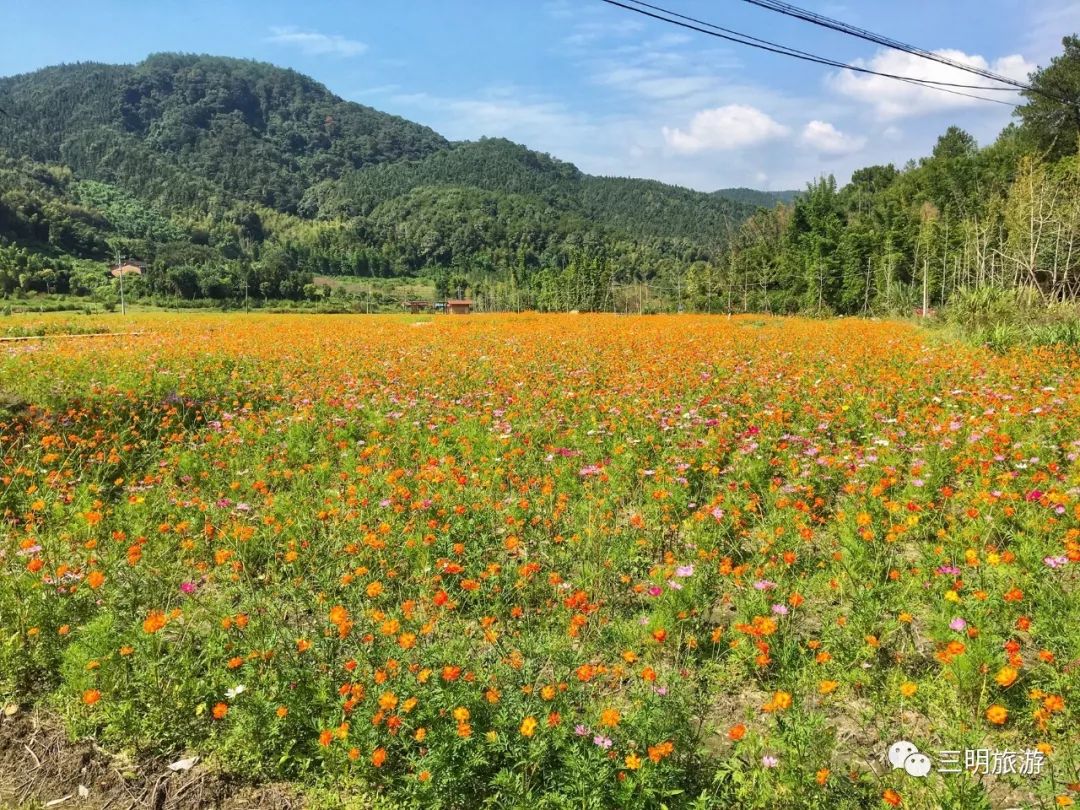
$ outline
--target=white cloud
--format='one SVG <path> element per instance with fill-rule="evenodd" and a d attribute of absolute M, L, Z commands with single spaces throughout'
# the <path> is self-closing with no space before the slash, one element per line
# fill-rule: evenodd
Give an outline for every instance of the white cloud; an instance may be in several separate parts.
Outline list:
<path fill-rule="evenodd" d="M 820 153 L 831 155 L 848 155 L 859 151 L 866 145 L 866 138 L 848 135 L 835 128 L 831 123 L 814 119 L 804 127 L 801 137 L 803 143 Z"/>
<path fill-rule="evenodd" d="M 727 150 L 750 146 L 785 136 L 790 130 L 753 106 L 739 104 L 730 104 L 725 106 L 701 111 L 695 114 L 687 131 L 662 127 L 662 134 L 667 144 L 677 152 L 691 153 L 713 150 Z"/>
<path fill-rule="evenodd" d="M 1080 18 L 1080 2 L 1076 0 L 1042 0 L 1037 4 L 1032 4 L 1033 8 L 1026 9 L 1024 47 L 1036 61 L 1045 66 L 1051 57 L 1061 54 L 1063 35 L 1076 31 L 1076 20 Z"/>
<path fill-rule="evenodd" d="M 946 92 L 889 78 L 844 70 L 830 76 L 828 81 L 834 89 L 847 96 L 870 104 L 879 120 L 886 121 L 960 107 L 995 106 L 971 97 L 975 95 L 1014 102 L 1016 94 L 1011 92 L 958 88 L 946 88 L 957 92 Z M 889 50 L 880 50 L 869 62 L 855 59 L 854 65 L 892 74 L 927 80 L 992 87 L 1001 85 L 959 69 L 910 54 Z M 1017 80 L 1026 80 L 1027 75 L 1035 66 L 1019 55 L 1004 56 L 991 63 L 982 55 L 970 55 L 958 50 L 944 49 L 935 53 L 966 65 L 989 70 Z"/>
<path fill-rule="evenodd" d="M 325 34 L 313 31 L 303 31 L 294 26 L 271 26 L 267 42 L 298 48 L 307 55 L 357 56 L 369 49 L 365 43 L 336 35 Z"/>

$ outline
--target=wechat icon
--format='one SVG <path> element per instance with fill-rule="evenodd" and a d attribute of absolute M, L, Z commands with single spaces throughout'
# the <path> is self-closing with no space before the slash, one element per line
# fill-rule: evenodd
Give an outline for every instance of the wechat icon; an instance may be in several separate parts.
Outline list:
<path fill-rule="evenodd" d="M 901 740 L 892 744 L 888 750 L 887 758 L 894 770 L 902 768 L 911 776 L 920 778 L 929 775 L 932 763 L 928 756 L 920 752 L 914 744 L 905 740 Z"/>

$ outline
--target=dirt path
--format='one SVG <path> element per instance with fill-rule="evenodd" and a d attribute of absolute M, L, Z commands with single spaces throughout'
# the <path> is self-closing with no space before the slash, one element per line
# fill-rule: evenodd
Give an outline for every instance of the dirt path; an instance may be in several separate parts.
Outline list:
<path fill-rule="evenodd" d="M 275 785 L 252 786 L 197 763 L 188 770 L 170 770 L 168 761 L 133 762 L 125 755 L 106 752 L 92 741 L 70 742 L 59 724 L 46 716 L 19 711 L 10 716 L 0 716 L 0 808 L 53 808 L 87 810 L 135 810 L 140 807 L 161 810 L 196 810 L 200 808 L 298 810 L 304 806 L 302 800 L 286 787 Z"/>

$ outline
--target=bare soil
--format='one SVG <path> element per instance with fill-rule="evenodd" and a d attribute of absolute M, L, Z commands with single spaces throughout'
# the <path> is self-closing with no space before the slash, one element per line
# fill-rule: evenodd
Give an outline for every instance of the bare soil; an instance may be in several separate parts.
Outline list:
<path fill-rule="evenodd" d="M 91 740 L 72 742 L 58 722 L 43 714 L 18 711 L 11 715 L 0 715 L 0 807 L 21 810 L 48 808 L 88 810 L 197 810 L 203 808 L 222 808 L 226 810 L 298 810 L 304 806 L 301 798 L 286 785 L 246 785 L 241 779 L 198 763 L 188 770 L 171 771 L 166 761 L 131 761 L 127 756 L 106 751 Z"/>

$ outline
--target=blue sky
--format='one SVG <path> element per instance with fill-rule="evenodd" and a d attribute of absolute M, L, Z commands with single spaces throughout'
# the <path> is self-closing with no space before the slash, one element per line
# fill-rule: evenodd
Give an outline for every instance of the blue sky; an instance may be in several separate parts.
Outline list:
<path fill-rule="evenodd" d="M 1010 109 L 875 78 L 863 78 L 749 49 L 644 18 L 594 0 L 312 0 L 307 3 L 97 0 L 93 3 L 7 0 L 0 40 L 0 76 L 21 73 L 52 64 L 77 61 L 136 62 L 155 51 L 199 52 L 259 59 L 310 74 L 340 96 L 427 124 L 454 140 L 500 135 L 571 161 L 591 173 L 647 177 L 707 190 L 723 187 L 799 188 L 819 174 L 833 172 L 842 183 L 854 168 L 881 162 L 901 163 L 927 153 L 939 133 L 954 122 L 988 143 L 1010 119 Z M 1018 78 L 1059 52 L 1061 35 L 1080 31 L 1080 0 L 799 0 L 803 7 Z M 835 58 L 920 77 L 967 82 L 978 78 L 787 18 L 737 0 L 662 0 L 661 5 L 720 25 Z"/>

